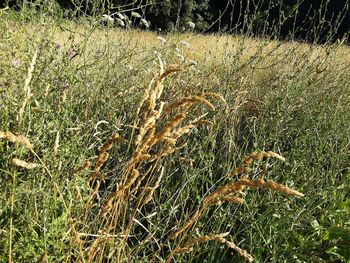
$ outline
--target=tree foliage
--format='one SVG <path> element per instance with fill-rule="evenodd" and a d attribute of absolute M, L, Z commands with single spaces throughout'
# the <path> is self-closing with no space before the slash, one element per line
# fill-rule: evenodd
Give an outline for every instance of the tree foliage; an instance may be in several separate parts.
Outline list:
<path fill-rule="evenodd" d="M 60 7 L 64 14 L 71 14 L 75 16 L 86 15 L 100 15 L 104 13 L 112 13 L 119 11 L 128 15 L 133 11 L 140 13 L 144 19 L 150 21 L 151 29 L 161 29 L 167 31 L 175 30 L 179 31 L 188 29 L 188 22 L 194 22 L 197 32 L 215 32 L 219 31 L 239 34 L 266 35 L 282 38 L 294 38 L 320 42 L 342 38 L 349 38 L 348 33 L 350 29 L 350 13 L 349 8 L 350 0 L 229 0 L 223 1 L 207 0 L 84 0 L 9 0 L 1 2 L 3 6 L 9 5 L 13 7 L 21 8 L 26 3 L 46 5 L 55 1 Z"/>

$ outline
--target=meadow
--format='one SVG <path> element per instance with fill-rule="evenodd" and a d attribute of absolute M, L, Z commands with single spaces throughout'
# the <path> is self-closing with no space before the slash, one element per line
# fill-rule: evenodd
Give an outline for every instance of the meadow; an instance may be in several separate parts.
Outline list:
<path fill-rule="evenodd" d="M 244 262 L 248 261 L 261 262 L 350 262 L 350 47 L 339 43 L 320 45 L 298 42 L 283 42 L 268 38 L 257 38 L 219 34 L 172 33 L 159 35 L 149 31 L 125 30 L 101 25 L 91 18 L 71 21 L 44 16 L 27 17 L 23 14 L 7 11 L 0 15 L 0 235 L 0 262 Z"/>

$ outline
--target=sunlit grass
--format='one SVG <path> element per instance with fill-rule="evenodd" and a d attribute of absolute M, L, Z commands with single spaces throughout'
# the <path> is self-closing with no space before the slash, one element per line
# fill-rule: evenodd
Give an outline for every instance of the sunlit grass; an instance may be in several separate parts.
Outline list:
<path fill-rule="evenodd" d="M 180 34 L 161 35 L 166 41 L 161 40 L 152 32 L 106 28 L 85 20 L 72 22 L 41 18 L 24 21 L 19 15 L 8 12 L 0 16 L 0 132 L 10 131 L 26 137 L 34 147 L 29 151 L 10 141 L 0 139 L 0 185 L 3 191 L 0 197 L 0 251 L 0 261 L 27 262 L 37 261 L 45 252 L 51 262 L 69 260 L 73 232 L 80 229 L 82 221 L 77 220 L 85 210 L 87 199 L 96 185 L 85 184 L 90 173 L 90 168 L 77 172 L 87 161 L 92 162 L 103 144 L 116 132 L 125 138 L 132 137 L 137 106 L 146 86 L 159 68 L 159 56 L 166 65 L 177 64 L 183 69 L 181 73 L 165 81 L 164 102 L 171 103 L 178 98 L 214 92 L 224 95 L 225 103 L 219 101 L 215 104 L 216 110 L 205 115 L 211 124 L 196 128 L 178 142 L 184 147 L 163 161 L 164 173 L 162 181 L 154 191 L 152 205 L 139 213 L 142 225 L 155 234 L 153 246 L 137 250 L 138 255 L 157 250 L 157 241 L 169 234 L 170 226 L 180 226 L 214 189 L 223 184 L 227 174 L 238 166 L 243 157 L 254 151 L 274 151 L 287 158 L 286 162 L 259 161 L 251 167 L 250 175 L 252 180 L 263 177 L 284 184 L 305 194 L 305 198 L 297 199 L 268 191 L 248 191 L 244 193 L 245 205 L 227 204 L 203 211 L 202 219 L 196 224 L 197 237 L 218 238 L 207 233 L 229 233 L 235 243 L 249 252 L 257 261 L 294 262 L 336 261 L 345 262 L 349 259 L 349 191 L 350 95 L 349 46 L 319 46 L 303 43 L 280 42 L 267 39 L 253 39 L 240 36 Z M 204 242 L 197 245 L 193 252 L 176 256 L 177 260 L 184 262 L 235 262 L 242 259 L 224 247 Z M 131 153 L 131 143 L 112 146 L 108 160 L 101 169 L 105 177 L 100 194 L 116 182 L 127 164 Z M 28 76 L 28 68 L 37 49 L 38 54 L 30 82 L 30 96 L 24 91 L 24 83 Z M 14 158 L 41 166 L 29 171 L 12 165 Z M 207 109 L 197 108 L 188 115 L 193 118 L 207 113 Z M 131 245 L 141 239 L 135 233 Z M 19 113 L 27 96 L 23 114 Z M 165 252 L 156 256 L 166 258 Z"/>

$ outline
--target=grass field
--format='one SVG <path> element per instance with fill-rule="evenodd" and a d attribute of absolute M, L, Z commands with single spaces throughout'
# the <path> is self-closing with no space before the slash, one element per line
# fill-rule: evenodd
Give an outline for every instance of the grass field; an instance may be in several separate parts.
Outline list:
<path fill-rule="evenodd" d="M 181 34 L 156 35 L 150 32 L 109 28 L 87 20 L 71 22 L 44 17 L 27 18 L 9 11 L 0 15 L 0 190 L 0 262 L 162 262 L 244 262 L 252 257 L 257 262 L 350 262 L 350 47 L 342 45 L 321 45 L 250 38 L 240 36 Z"/>

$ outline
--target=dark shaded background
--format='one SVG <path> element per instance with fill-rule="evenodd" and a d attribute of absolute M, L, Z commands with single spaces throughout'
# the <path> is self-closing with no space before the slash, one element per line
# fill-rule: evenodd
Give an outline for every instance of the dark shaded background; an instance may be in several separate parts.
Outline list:
<path fill-rule="evenodd" d="M 188 22 L 192 20 L 196 25 L 195 30 L 202 33 L 211 32 L 225 32 L 237 34 L 246 34 L 256 36 L 270 36 L 281 39 L 290 39 L 321 43 L 333 42 L 340 38 L 349 43 L 350 19 L 349 0 L 221 0 L 164 0 L 160 1 L 152 0 L 141 1 L 123 0 L 100 1 L 96 0 L 44 0 L 20 1 L 12 0 L 6 1 L 0 0 L 2 7 L 8 5 L 13 8 L 18 9 L 22 8 L 24 2 L 39 9 L 50 5 L 57 7 L 60 11 L 55 12 L 67 17 L 75 17 L 83 15 L 100 15 L 104 13 L 112 13 L 119 11 L 130 15 L 131 9 L 135 10 L 151 23 L 151 29 L 165 31 L 188 29 Z M 134 20 L 134 25 L 138 22 Z"/>

